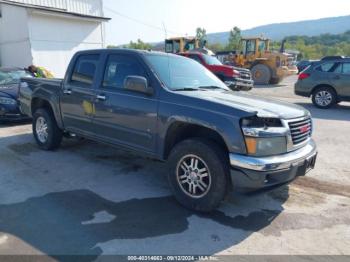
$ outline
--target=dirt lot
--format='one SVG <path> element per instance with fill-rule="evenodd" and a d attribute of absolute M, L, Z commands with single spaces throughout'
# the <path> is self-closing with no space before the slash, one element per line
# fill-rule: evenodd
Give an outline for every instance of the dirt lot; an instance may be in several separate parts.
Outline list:
<path fill-rule="evenodd" d="M 310 100 L 293 96 L 293 85 L 295 78 L 291 77 L 279 86 L 269 87 L 264 85 L 251 92 L 260 96 L 273 97 L 301 105 L 310 110 L 314 116 L 315 128 L 314 136 L 319 148 L 319 156 L 316 169 L 288 186 L 266 193 L 247 195 L 232 194 L 219 210 L 210 215 L 196 214 L 180 207 L 171 196 L 164 173 L 164 164 L 144 159 L 125 152 L 87 141 L 65 141 L 63 147 L 57 152 L 45 152 L 38 150 L 32 138 L 30 125 L 3 125 L 0 129 L 0 254 L 43 254 L 52 255 L 89 254 L 85 261 L 91 261 L 103 254 L 177 255 L 186 254 L 226 255 L 243 254 L 350 255 L 350 103 L 344 103 L 328 111 L 316 110 L 311 104 Z"/>

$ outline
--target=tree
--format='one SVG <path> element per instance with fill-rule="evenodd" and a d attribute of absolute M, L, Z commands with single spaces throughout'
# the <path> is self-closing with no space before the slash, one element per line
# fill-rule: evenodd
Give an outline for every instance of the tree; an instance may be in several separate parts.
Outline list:
<path fill-rule="evenodd" d="M 130 43 L 129 44 L 124 46 L 125 48 L 136 49 L 147 50 L 152 49 L 152 45 L 144 42 L 140 39 L 138 39 L 137 42 L 130 41 Z"/>
<path fill-rule="evenodd" d="M 240 48 L 241 34 L 241 29 L 237 27 L 235 27 L 230 31 L 229 42 L 226 48 L 228 50 L 239 50 Z"/>
<path fill-rule="evenodd" d="M 298 59 L 319 59 L 325 56 L 332 55 L 339 55 L 350 56 L 350 31 L 341 34 L 334 34 L 336 35 L 328 34 L 321 34 L 323 35 L 308 37 L 310 36 L 291 36 L 286 38 L 287 42 L 286 49 L 295 49 L 301 52 Z"/>
<path fill-rule="evenodd" d="M 223 44 L 217 43 L 212 43 L 214 44 L 209 44 L 207 47 L 208 49 L 213 51 L 215 53 L 221 51 L 225 51 L 225 46 L 221 45 Z"/>
<path fill-rule="evenodd" d="M 206 37 L 207 39 L 206 29 L 198 27 L 196 30 L 196 37 L 199 41 L 201 44 L 201 46 L 205 46 L 206 40 L 207 42 Z"/>

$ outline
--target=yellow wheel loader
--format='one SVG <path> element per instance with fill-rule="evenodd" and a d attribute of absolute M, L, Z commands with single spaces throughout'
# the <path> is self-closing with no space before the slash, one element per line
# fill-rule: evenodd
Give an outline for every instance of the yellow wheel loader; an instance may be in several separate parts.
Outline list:
<path fill-rule="evenodd" d="M 292 56 L 291 56 L 284 52 L 284 47 L 285 41 L 282 42 L 282 46 L 280 51 L 270 51 L 270 40 L 266 38 L 259 37 L 255 38 L 242 38 L 241 41 L 242 50 L 240 53 L 236 53 L 235 60 L 235 64 L 244 68 L 247 68 L 251 70 L 253 79 L 256 84 L 277 84 L 283 80 L 287 76 L 297 73 L 297 68 L 292 64 L 293 60 Z"/>

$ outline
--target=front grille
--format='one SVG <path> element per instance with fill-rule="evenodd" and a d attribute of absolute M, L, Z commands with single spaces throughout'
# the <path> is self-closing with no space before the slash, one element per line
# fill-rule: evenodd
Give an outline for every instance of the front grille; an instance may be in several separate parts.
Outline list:
<path fill-rule="evenodd" d="M 240 72 L 240 78 L 242 79 L 251 80 L 251 74 L 248 72 Z"/>
<path fill-rule="evenodd" d="M 293 142 L 294 145 L 298 145 L 306 141 L 311 137 L 312 133 L 312 122 L 311 118 L 307 118 L 307 119 L 293 121 L 289 122 L 289 126 L 291 133 L 291 135 Z"/>

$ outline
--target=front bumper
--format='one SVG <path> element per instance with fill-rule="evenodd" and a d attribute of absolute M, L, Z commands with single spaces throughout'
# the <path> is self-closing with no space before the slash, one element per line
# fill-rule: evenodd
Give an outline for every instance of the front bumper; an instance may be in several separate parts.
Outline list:
<path fill-rule="evenodd" d="M 231 177 L 234 188 L 239 191 L 251 191 L 265 188 L 287 183 L 290 182 L 299 176 L 304 176 L 309 171 L 315 167 L 317 155 L 317 148 L 314 141 L 310 140 L 308 144 L 302 148 L 292 152 L 278 156 L 266 157 L 254 157 L 235 154 L 230 154 L 231 172 Z"/>
<path fill-rule="evenodd" d="M 29 117 L 25 115 L 22 114 L 19 109 L 18 105 L 1 105 L 0 103 L 0 121 L 12 121 L 25 120 L 29 119 Z"/>
<path fill-rule="evenodd" d="M 238 78 L 226 78 L 224 82 L 229 88 L 235 91 L 248 91 L 252 90 L 254 86 L 254 82 L 253 80 Z"/>

